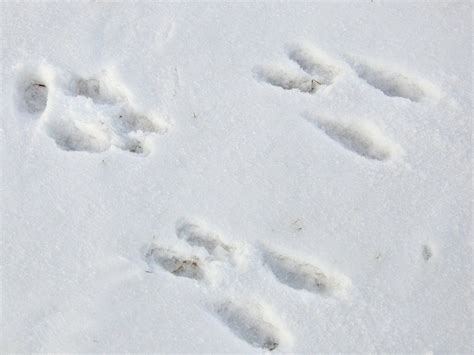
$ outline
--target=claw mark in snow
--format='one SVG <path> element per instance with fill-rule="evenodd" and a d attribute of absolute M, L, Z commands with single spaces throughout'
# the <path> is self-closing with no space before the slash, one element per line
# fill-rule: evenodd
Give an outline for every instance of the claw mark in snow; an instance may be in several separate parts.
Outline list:
<path fill-rule="evenodd" d="M 337 121 L 324 119 L 305 115 L 308 121 L 313 124 L 321 130 L 330 138 L 345 148 L 365 158 L 383 161 L 391 159 L 401 154 L 402 150 L 400 146 L 394 143 L 376 126 L 372 123 L 366 120 L 352 121 Z"/>
<path fill-rule="evenodd" d="M 287 336 L 286 332 L 269 319 L 268 314 L 270 310 L 265 308 L 259 304 L 247 304 L 243 306 L 228 301 L 219 304 L 214 307 L 214 311 L 226 326 L 236 335 L 253 346 L 271 351 L 277 348 Z"/>

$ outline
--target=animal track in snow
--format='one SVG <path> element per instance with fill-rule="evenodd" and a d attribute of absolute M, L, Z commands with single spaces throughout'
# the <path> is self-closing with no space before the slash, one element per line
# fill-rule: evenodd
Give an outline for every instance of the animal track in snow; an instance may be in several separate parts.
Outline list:
<path fill-rule="evenodd" d="M 296 44 L 292 46 L 289 46 L 287 51 L 289 58 L 298 64 L 301 69 L 322 84 L 327 85 L 331 85 L 342 70 L 337 63 L 321 50 L 308 44 Z"/>
<path fill-rule="evenodd" d="M 345 296 L 351 284 L 350 280 L 343 275 L 327 272 L 313 264 L 280 254 L 265 247 L 255 247 L 246 243 L 237 244 L 228 242 L 217 233 L 204 227 L 201 223 L 182 218 L 176 225 L 176 235 L 179 243 L 185 243 L 188 250 L 190 246 L 193 252 L 178 253 L 179 246 L 168 249 L 162 247 L 154 242 L 148 250 L 146 258 L 151 269 L 155 271 L 155 265 L 176 276 L 182 276 L 201 281 L 208 287 L 218 287 L 215 293 L 220 294 L 225 292 L 226 288 L 215 275 L 216 269 L 223 273 L 231 273 L 226 275 L 225 280 L 245 279 L 249 273 L 271 273 L 276 277 L 277 285 L 287 286 L 297 291 L 306 290 L 315 294 L 336 297 Z M 279 347 L 290 343 L 291 335 L 279 321 L 272 311 L 260 303 L 235 301 L 228 301 L 214 302 L 212 310 L 233 333 L 253 346 L 268 350 L 273 350 Z M 245 267 L 241 267 L 241 258 L 246 259 L 244 263 Z M 249 260 L 252 254 L 256 260 Z M 248 255 L 247 250 L 254 250 Z"/>
<path fill-rule="evenodd" d="M 179 239 L 184 241 L 192 247 L 205 249 L 210 256 L 205 260 L 201 260 L 198 256 L 185 257 L 169 249 L 165 249 L 155 245 L 148 249 L 146 257 L 152 269 L 155 264 L 176 276 L 182 276 L 198 280 L 205 278 L 205 267 L 215 260 L 225 260 L 232 263 L 232 254 L 238 248 L 224 242 L 218 234 L 208 230 L 197 223 L 182 218 L 176 225 L 176 234 Z M 284 340 L 285 332 L 274 321 L 266 316 L 268 314 L 260 304 L 240 305 L 230 301 L 214 303 L 211 311 L 237 336 L 253 346 L 271 351 L 277 348 Z"/>
<path fill-rule="evenodd" d="M 428 245 L 426 244 L 422 246 L 422 256 L 425 262 L 429 261 L 433 255 L 433 251 L 431 247 Z"/>
<path fill-rule="evenodd" d="M 237 336 L 253 346 L 271 351 L 277 348 L 285 337 L 285 331 L 276 325 L 267 315 L 271 311 L 268 309 L 264 309 L 261 304 L 253 304 L 239 305 L 230 301 L 226 301 L 214 306 L 214 311 L 224 324 Z"/>
<path fill-rule="evenodd" d="M 146 257 L 149 263 L 159 265 L 165 270 L 174 274 L 180 273 L 187 269 L 200 270 L 192 273 L 200 274 L 200 277 L 190 277 L 193 278 L 204 278 L 206 266 L 216 260 L 232 264 L 234 255 L 241 253 L 245 246 L 232 245 L 223 241 L 219 234 L 206 229 L 197 223 L 186 219 L 181 219 L 176 226 L 176 234 L 179 240 L 183 241 L 193 248 L 202 248 L 206 250 L 208 256 L 205 260 L 196 255 L 185 257 L 173 250 L 164 248 L 156 244 L 152 244 L 148 250 Z M 258 247 L 264 263 L 279 281 L 295 289 L 305 289 L 314 293 L 337 294 L 351 284 L 346 276 L 326 273 L 313 264 L 280 254 L 265 247 Z"/>
<path fill-rule="evenodd" d="M 287 47 L 287 57 L 298 65 L 298 71 L 291 69 L 288 65 L 276 64 L 261 65 L 254 68 L 254 76 L 258 79 L 287 90 L 296 89 L 305 93 L 312 93 L 333 84 L 338 76 L 343 72 L 343 68 L 352 68 L 359 77 L 373 87 L 381 91 L 387 96 L 405 98 L 418 103 L 429 96 L 435 98 L 440 96 L 439 90 L 426 80 L 418 79 L 410 75 L 399 72 L 377 62 L 359 59 L 351 56 L 345 56 L 348 66 L 340 61 L 330 58 L 326 53 L 314 46 L 307 43 L 300 43 Z"/>
<path fill-rule="evenodd" d="M 28 84 L 24 90 L 24 103 L 26 108 L 28 112 L 33 113 L 38 113 L 44 111 L 47 103 L 48 89 L 44 83 L 34 81 Z"/>
<path fill-rule="evenodd" d="M 185 276 L 197 279 L 202 279 L 205 275 L 205 267 L 209 265 L 212 261 L 219 260 L 232 261 L 234 251 L 236 252 L 237 248 L 222 241 L 221 237 L 216 233 L 208 230 L 195 222 L 185 219 L 180 219 L 176 225 L 176 236 L 193 248 L 202 248 L 206 250 L 208 256 L 206 260 L 202 260 L 197 256 L 184 256 L 177 252 L 170 249 L 166 249 L 154 244 L 151 245 L 146 255 L 146 258 L 150 264 L 158 264 L 165 270 L 179 276 Z"/>
<path fill-rule="evenodd" d="M 103 152 L 113 146 L 126 151 L 146 156 L 150 150 L 149 137 L 165 130 L 165 125 L 157 116 L 140 114 L 134 110 L 122 85 L 113 78 L 110 73 L 106 73 L 99 78 L 83 78 L 61 72 L 50 67 L 46 69 L 40 67 L 35 74 L 31 69 L 21 74 L 18 86 L 18 91 L 20 95 L 20 109 L 31 114 L 41 114 L 40 119 L 47 133 L 62 150 L 73 151 Z"/>
<path fill-rule="evenodd" d="M 235 248 L 223 242 L 218 234 L 211 231 L 208 231 L 196 223 L 185 220 L 182 220 L 177 223 L 176 230 L 177 237 L 185 241 L 192 246 L 202 247 L 206 249 L 209 254 L 214 254 L 231 253 Z"/>
<path fill-rule="evenodd" d="M 161 266 L 165 270 L 175 275 L 199 280 L 204 277 L 204 272 L 202 268 L 202 261 L 196 257 L 191 257 L 187 258 L 171 250 L 158 247 L 154 247 L 149 250 L 146 256 L 146 258 Z"/>
<path fill-rule="evenodd" d="M 439 92 L 431 83 L 393 70 L 379 63 L 363 60 L 357 60 L 353 58 L 348 58 L 351 65 L 360 78 L 389 97 L 399 97 L 408 99 L 414 102 L 418 102 L 428 97 L 439 97 Z"/>
<path fill-rule="evenodd" d="M 328 137 L 339 144 L 343 147 L 365 158 L 383 161 L 391 159 L 401 154 L 402 150 L 400 146 L 391 141 L 379 128 L 372 123 L 366 120 L 350 121 L 339 121 L 323 119 L 318 117 L 314 117 L 306 115 L 307 120 L 325 133 Z"/>
<path fill-rule="evenodd" d="M 43 77 L 50 74 L 48 68 L 43 67 L 35 68 L 24 66 L 15 68 L 18 73 L 15 85 L 14 96 L 14 100 L 19 110 L 19 111 L 36 116 L 44 111 L 47 105 L 48 97 L 48 88 L 45 84 Z"/>
<path fill-rule="evenodd" d="M 277 86 L 287 90 L 297 89 L 306 93 L 311 93 L 316 91 L 323 87 L 331 85 L 342 70 L 336 61 L 332 60 L 327 54 L 315 47 L 305 44 L 296 44 L 287 48 L 287 52 L 288 58 L 295 62 L 299 67 L 300 71 L 298 72 L 290 69 L 286 66 L 277 64 L 271 64 L 254 67 L 254 73 L 257 78 L 266 82 L 274 86 Z"/>
<path fill-rule="evenodd" d="M 329 274 L 313 264 L 295 259 L 272 251 L 264 251 L 264 262 L 280 282 L 294 289 L 304 289 L 310 292 L 326 295 L 332 295 L 343 294 L 350 285 L 350 281 L 344 276 L 337 276 Z"/>

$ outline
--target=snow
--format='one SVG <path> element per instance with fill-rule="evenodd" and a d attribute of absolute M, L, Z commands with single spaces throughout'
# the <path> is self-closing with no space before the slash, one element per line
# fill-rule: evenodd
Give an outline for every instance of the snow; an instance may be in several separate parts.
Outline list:
<path fill-rule="evenodd" d="M 2 352 L 295 352 L 473 352 L 472 157 L 472 4 L 457 2 L 366 2 L 260 3 L 6 3 L 1 4 L 2 55 L 1 182 Z"/>

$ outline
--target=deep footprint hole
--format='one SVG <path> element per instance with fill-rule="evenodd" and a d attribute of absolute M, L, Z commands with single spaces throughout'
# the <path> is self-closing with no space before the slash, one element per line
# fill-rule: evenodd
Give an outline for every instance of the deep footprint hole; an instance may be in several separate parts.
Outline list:
<path fill-rule="evenodd" d="M 47 105 L 48 91 L 48 87 L 43 83 L 39 81 L 34 81 L 29 84 L 26 87 L 23 94 L 24 103 L 26 108 L 29 113 L 39 113 L 44 111 Z"/>

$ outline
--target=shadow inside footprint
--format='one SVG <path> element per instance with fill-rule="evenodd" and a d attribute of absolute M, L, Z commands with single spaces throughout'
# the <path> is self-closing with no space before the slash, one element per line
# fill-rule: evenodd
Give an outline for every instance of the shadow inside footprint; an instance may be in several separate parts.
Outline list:
<path fill-rule="evenodd" d="M 120 149 L 136 154 L 141 155 L 146 155 L 150 152 L 145 148 L 145 143 L 137 139 L 128 139 L 123 146 L 120 146 Z"/>
<path fill-rule="evenodd" d="M 146 133 L 157 133 L 160 131 L 160 127 L 151 119 L 143 115 L 135 113 L 130 109 L 126 109 L 128 110 L 124 110 L 119 114 L 117 122 L 117 126 L 120 126 L 124 132 L 135 132 L 140 131 Z"/>
<path fill-rule="evenodd" d="M 350 281 L 341 275 L 338 277 L 326 273 L 318 267 L 312 264 L 302 261 L 297 260 L 287 256 L 279 254 L 273 251 L 265 250 L 263 253 L 264 261 L 271 271 L 280 282 L 292 288 L 299 290 L 304 289 L 311 292 L 326 295 L 343 294 L 346 287 L 350 285 Z"/>
<path fill-rule="evenodd" d="M 324 119 L 305 114 L 304 116 L 310 123 L 314 125 L 327 135 L 329 138 L 338 143 L 343 147 L 365 158 L 380 161 L 388 160 L 397 156 L 403 151 L 399 145 L 394 143 L 376 126 L 370 122 L 365 120 L 351 121 L 339 121 Z"/>
<path fill-rule="evenodd" d="M 94 103 L 99 104 L 113 104 L 118 101 L 116 97 L 109 92 L 105 83 L 93 78 L 89 79 L 83 79 L 81 78 L 76 80 L 75 85 L 75 94 L 79 96 L 83 96 L 92 99 Z"/>
<path fill-rule="evenodd" d="M 96 121 L 84 121 L 67 119 L 67 115 L 66 118 L 62 117 L 58 119 L 47 121 L 46 125 L 47 131 L 50 136 L 60 148 L 66 151 L 85 151 L 93 153 L 97 153 L 105 151 L 110 148 L 111 143 L 111 139 L 108 132 L 100 122 Z"/>
<path fill-rule="evenodd" d="M 48 89 L 46 85 L 40 82 L 33 82 L 26 86 L 23 95 L 24 105 L 29 113 L 39 113 L 44 111 L 46 107 L 47 103 L 48 93 Z"/>
<path fill-rule="evenodd" d="M 209 231 L 205 230 L 197 224 L 184 220 L 182 220 L 177 223 L 176 230 L 176 234 L 179 239 L 182 239 L 192 246 L 196 246 L 205 248 L 210 255 L 214 254 L 218 250 L 228 253 L 232 252 L 233 250 L 232 246 L 229 245 L 222 241 L 218 235 Z"/>
<path fill-rule="evenodd" d="M 281 331 L 273 324 L 269 321 L 265 319 L 264 315 L 259 305 L 251 305 L 247 308 L 228 301 L 215 306 L 215 312 L 218 316 L 231 331 L 237 336 L 253 346 L 271 351 L 277 348 L 281 342 L 279 338 Z"/>
<path fill-rule="evenodd" d="M 170 250 L 158 247 L 154 247 L 149 250 L 146 257 L 150 263 L 158 264 L 160 267 L 176 276 L 190 278 L 198 280 L 203 279 L 204 275 L 201 262 L 197 257 L 185 258 Z"/>
<path fill-rule="evenodd" d="M 438 90 L 431 84 L 427 82 L 395 71 L 390 68 L 385 68 L 384 65 L 376 63 L 370 63 L 363 60 L 356 60 L 353 58 L 348 58 L 349 61 L 359 77 L 375 88 L 379 90 L 388 97 L 399 97 L 407 99 L 414 102 L 419 102 L 428 97 L 435 97 L 439 96 Z"/>
<path fill-rule="evenodd" d="M 433 252 L 431 247 L 430 246 L 425 244 L 425 245 L 422 246 L 422 256 L 425 262 L 426 262 L 431 259 L 432 255 L 433 257 Z"/>
<path fill-rule="evenodd" d="M 325 53 L 321 50 L 308 44 L 299 43 L 288 47 L 287 53 L 289 58 L 299 65 L 302 70 L 314 77 L 320 82 L 326 85 L 331 85 L 339 74 L 340 74 L 341 70 L 338 66 L 337 62 L 333 60 Z"/>
<path fill-rule="evenodd" d="M 275 254 L 275 253 L 266 252 L 264 260 L 279 281 L 295 289 L 305 289 L 312 292 L 323 293 L 327 291 L 330 284 L 328 277 L 318 268 L 310 264 L 298 262 L 285 256 Z"/>
<path fill-rule="evenodd" d="M 291 90 L 296 89 L 304 93 L 311 93 L 316 91 L 319 85 L 318 82 L 307 75 L 295 73 L 287 68 L 277 65 L 268 65 L 264 66 L 261 66 L 254 68 L 254 76 L 259 80 L 261 80 L 273 86 L 276 86 L 286 90 Z"/>

